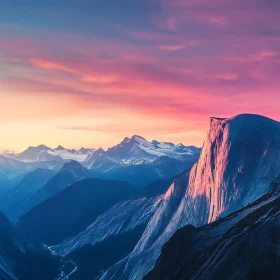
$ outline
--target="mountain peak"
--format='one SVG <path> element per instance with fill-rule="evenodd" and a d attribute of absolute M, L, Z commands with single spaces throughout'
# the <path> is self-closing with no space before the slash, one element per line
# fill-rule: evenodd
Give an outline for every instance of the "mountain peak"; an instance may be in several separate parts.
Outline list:
<path fill-rule="evenodd" d="M 56 147 L 55 150 L 62 150 L 66 149 L 62 146 L 60 145 Z"/>
<path fill-rule="evenodd" d="M 141 140 L 139 141 L 143 140 L 141 141 L 147 141 L 144 137 L 137 135 L 133 135 L 131 138 L 131 140 L 137 141 Z"/>
<path fill-rule="evenodd" d="M 223 122 L 223 121 L 227 122 L 227 123 L 232 121 L 247 122 L 273 122 L 278 123 L 278 122 L 274 120 L 264 116 L 256 114 L 245 113 L 243 114 L 239 114 L 229 118 L 211 117 L 210 118 L 210 122 Z"/>
<path fill-rule="evenodd" d="M 121 143 L 122 144 L 127 143 L 131 141 L 131 138 L 125 137 Z"/>
<path fill-rule="evenodd" d="M 100 148 L 98 148 L 95 152 L 95 153 L 99 152 L 97 153 L 104 153 L 105 152 L 104 149 Z"/>
<path fill-rule="evenodd" d="M 80 168 L 84 169 L 84 167 L 78 162 L 74 160 L 73 160 L 71 161 L 70 161 L 64 164 L 64 167 L 63 165 L 62 170 L 69 169 L 75 169 Z"/>
<path fill-rule="evenodd" d="M 27 149 L 35 149 L 46 150 L 50 150 L 51 148 L 43 144 L 41 144 L 37 146 L 31 146 Z"/>

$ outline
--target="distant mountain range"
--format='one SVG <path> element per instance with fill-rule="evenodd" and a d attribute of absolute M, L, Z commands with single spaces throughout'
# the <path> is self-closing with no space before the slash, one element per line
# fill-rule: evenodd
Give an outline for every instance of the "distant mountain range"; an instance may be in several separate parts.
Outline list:
<path fill-rule="evenodd" d="M 280 123 L 258 115 L 243 114 L 230 118 L 210 118 L 210 127 L 202 149 L 168 143 L 150 142 L 139 136 L 124 139 L 120 144 L 105 151 L 101 149 L 90 151 L 82 162 L 72 161 L 64 159 L 52 162 L 63 163 L 60 169 L 52 175 L 44 170 L 31 171 L 38 163 L 46 165 L 49 161 L 30 161 L 8 158 L 9 168 L 2 172 L 10 179 L 13 171 L 26 170 L 30 173 L 22 178 L 13 190 L 12 197 L 25 197 L 29 209 L 25 209 L 13 228 L 16 235 L 24 237 L 27 243 L 39 248 L 44 242 L 44 254 L 52 253 L 54 260 L 59 259 L 62 263 L 60 268 L 69 280 L 91 279 L 110 280 L 158 279 L 162 280 L 203 279 L 278 279 L 280 254 L 278 249 L 280 245 L 279 231 L 280 195 Z M 6 267 L 12 276 L 14 270 L 4 262 L 5 252 L 0 262 L 0 277 L 2 267 Z M 24 260 L 14 257 L 14 262 L 24 265 Z M 43 185 L 36 177 L 40 176 L 46 180 Z M 10 264 L 13 260 L 13 255 L 9 255 Z M 139 189 L 133 185 L 144 186 Z M 57 269 L 55 261 L 52 268 Z M 67 273 L 64 268 L 70 266 Z"/>
<path fill-rule="evenodd" d="M 154 141 L 150 142 L 140 136 L 134 136 L 130 138 L 126 138 L 119 144 L 111 148 L 106 151 L 99 149 L 90 155 L 83 163 L 84 165 L 94 172 L 95 176 L 106 179 L 126 180 L 133 184 L 140 186 L 144 186 L 156 180 L 171 177 L 184 171 L 185 170 L 190 169 L 199 156 L 201 149 L 193 146 L 185 146 L 181 144 L 175 145 L 171 143 Z"/>
<path fill-rule="evenodd" d="M 133 136 L 130 138 L 126 138 L 119 144 L 105 151 L 102 149 L 96 149 L 82 148 L 78 150 L 73 149 L 69 149 L 59 146 L 53 149 L 44 145 L 40 145 L 35 147 L 30 146 L 28 149 L 18 154 L 6 151 L 0 151 L 0 184 L 2 180 L 4 185 L 8 185 L 9 180 L 14 179 L 21 180 L 20 176 L 23 176 L 37 168 L 44 168 L 58 171 L 67 162 L 73 160 L 79 162 L 85 167 L 90 170 L 92 175 L 102 179 L 123 180 L 142 187 L 154 181 L 165 178 L 171 177 L 191 168 L 198 158 L 200 153 L 201 149 L 193 146 L 185 146 L 181 144 L 176 145 L 172 143 L 154 141 L 150 142 L 140 136 Z"/>
<path fill-rule="evenodd" d="M 117 162 L 122 165 L 135 165 L 152 161 L 159 157 L 166 156 L 184 161 L 188 159 L 188 156 L 191 156 L 200 152 L 200 149 L 193 146 L 185 146 L 181 143 L 177 145 L 169 142 L 159 142 L 155 140 L 151 142 L 140 136 L 135 135 L 130 138 L 126 137 L 120 144 L 110 148 L 106 151 L 102 149 L 86 148 L 83 147 L 78 150 L 65 148 L 60 145 L 54 149 L 45 145 L 33 146 L 28 147 L 26 150 L 20 153 L 10 152 L 6 150 L 0 150 L 0 155 L 9 158 L 16 159 L 20 161 L 27 162 L 54 161 L 73 160 L 80 162 L 91 169 L 95 168 L 94 165 L 96 158 L 100 156 L 110 158 L 112 161 Z"/>
<path fill-rule="evenodd" d="M 63 147 L 60 145 L 54 149 L 51 148 L 44 145 L 40 145 L 36 147 L 30 147 L 26 150 L 21 153 L 14 155 L 12 155 L 13 158 L 26 162 L 50 161 L 57 160 L 55 161 L 71 160 L 82 161 L 86 159 L 87 155 L 95 151 L 95 149 L 90 149 L 82 148 L 78 150 L 72 149 L 67 149 Z"/>

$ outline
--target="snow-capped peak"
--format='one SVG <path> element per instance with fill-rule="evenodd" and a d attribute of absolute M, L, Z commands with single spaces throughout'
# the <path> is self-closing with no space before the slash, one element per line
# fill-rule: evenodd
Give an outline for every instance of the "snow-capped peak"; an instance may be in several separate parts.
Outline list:
<path fill-rule="evenodd" d="M 82 148 L 78 151 L 74 149 L 67 149 L 64 147 L 60 145 L 53 149 L 44 145 L 40 145 L 35 147 L 31 146 L 27 149 L 21 153 L 18 153 L 20 154 L 14 156 L 16 159 L 27 162 L 48 161 L 56 160 L 59 161 L 75 160 L 80 162 L 85 160 L 90 152 L 91 154 L 94 150 L 92 149 L 88 149 Z"/>

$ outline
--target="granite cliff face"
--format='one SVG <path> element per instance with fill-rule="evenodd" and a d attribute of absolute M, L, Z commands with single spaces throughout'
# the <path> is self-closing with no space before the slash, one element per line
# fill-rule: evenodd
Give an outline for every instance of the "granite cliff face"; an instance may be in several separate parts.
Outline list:
<path fill-rule="evenodd" d="M 178 230 L 164 246 L 161 254 L 154 268 L 143 280 L 158 280 L 205 279 L 209 280 L 220 279 L 278 279 L 280 270 L 279 260 L 280 256 L 279 248 L 280 244 L 280 186 L 278 185 L 255 202 L 236 212 L 222 219 L 199 228 L 189 225 Z"/>

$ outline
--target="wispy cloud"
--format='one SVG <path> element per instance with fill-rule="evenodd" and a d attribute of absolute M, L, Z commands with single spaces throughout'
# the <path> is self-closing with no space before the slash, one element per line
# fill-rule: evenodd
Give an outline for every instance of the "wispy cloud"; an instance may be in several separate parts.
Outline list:
<path fill-rule="evenodd" d="M 94 138 L 106 135 L 107 139 L 112 139 L 119 129 L 123 131 L 118 136 L 138 130 L 143 134 L 152 135 L 156 133 L 163 138 L 168 134 L 182 141 L 202 141 L 201 135 L 196 132 L 207 128 L 209 115 L 228 116 L 246 111 L 280 118 L 278 107 L 280 83 L 280 58 L 279 1 L 251 0 L 242 1 L 204 0 L 121 1 L 118 4 L 119 14 L 108 4 L 93 5 L 89 0 L 77 9 L 76 3 L 62 0 L 58 10 L 51 13 L 36 4 L 36 10 L 27 4 L 19 4 L 17 11 L 6 9 L 6 23 L 0 23 L 0 65 L 1 125 L 19 121 L 17 128 L 21 127 L 23 121 L 38 128 L 37 122 L 46 123 L 51 127 L 55 126 L 55 133 L 62 133 L 67 140 L 86 132 Z M 30 16 L 26 20 L 26 25 L 14 18 L 15 14 L 21 15 L 27 10 Z M 90 121 L 107 120 L 103 126 Z M 60 10 L 66 6 L 68 10 L 62 18 Z M 193 131 L 194 135 L 187 134 L 185 128 Z M 110 16 L 104 17 L 107 12 Z"/>

